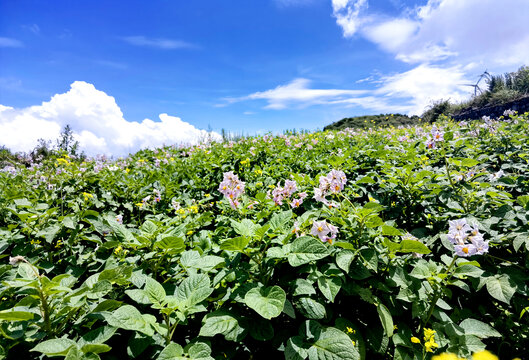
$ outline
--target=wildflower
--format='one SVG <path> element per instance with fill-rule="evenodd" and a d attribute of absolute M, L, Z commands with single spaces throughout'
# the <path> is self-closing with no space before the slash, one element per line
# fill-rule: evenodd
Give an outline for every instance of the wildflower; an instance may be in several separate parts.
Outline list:
<path fill-rule="evenodd" d="M 476 353 L 473 353 L 472 358 L 472 360 L 498 360 L 498 357 L 494 355 L 490 352 L 486 350 L 481 351 Z"/>
<path fill-rule="evenodd" d="M 354 334 L 356 331 L 350 327 L 346 327 L 346 332 L 349 334 Z"/>
<path fill-rule="evenodd" d="M 489 247 L 488 242 L 484 240 L 483 236 L 479 231 L 478 225 L 474 224 L 472 228 L 465 219 L 449 221 L 449 232 L 447 235 L 447 239 L 453 244 L 456 255 L 463 257 L 466 257 L 474 255 L 482 255 L 488 252 Z"/>
<path fill-rule="evenodd" d="M 344 172 L 339 170 L 332 170 L 324 177 L 320 177 L 319 182 L 319 187 L 314 189 L 314 198 L 318 201 L 323 203 L 328 206 L 335 206 L 334 204 L 330 204 L 326 198 L 327 195 L 331 194 L 336 194 L 340 192 L 344 189 L 347 180 L 346 176 Z"/>
<path fill-rule="evenodd" d="M 235 209 L 239 203 L 237 199 L 243 194 L 245 187 L 245 183 L 239 180 L 238 176 L 231 171 L 223 174 L 223 181 L 219 185 L 219 190 L 228 200 L 232 208 Z"/>
<path fill-rule="evenodd" d="M 118 224 L 123 224 L 123 215 L 119 214 L 121 215 L 117 215 L 116 218 L 116 220 Z"/>
<path fill-rule="evenodd" d="M 9 263 L 10 265 L 14 265 L 19 264 L 17 263 L 24 261 L 22 262 L 27 262 L 27 259 L 26 261 L 25 257 L 19 255 L 14 257 L 9 257 Z"/>
<path fill-rule="evenodd" d="M 504 174 L 503 170 L 499 170 L 499 171 L 493 174 L 489 175 L 489 181 L 495 181 L 499 179 L 504 176 L 505 172 Z"/>
<path fill-rule="evenodd" d="M 88 201 L 88 199 L 92 199 L 93 197 L 93 195 L 89 193 L 84 192 L 82 193 L 84 197 L 85 202 L 86 201 Z"/>
<path fill-rule="evenodd" d="M 315 221 L 311 230 L 311 234 L 315 236 L 318 236 L 322 242 L 326 242 L 327 240 L 330 244 L 335 239 L 338 232 L 338 228 L 328 223 L 324 220 L 323 220 L 319 222 Z M 330 232 L 331 236 L 329 237 L 328 235 Z"/>
<path fill-rule="evenodd" d="M 410 339 L 412 343 L 420 343 L 420 339 L 416 337 L 411 337 L 411 339 Z"/>
<path fill-rule="evenodd" d="M 435 335 L 436 331 L 431 329 L 425 328 L 424 331 L 424 342 L 425 340 L 424 347 L 427 353 L 428 352 L 432 352 L 437 348 L 440 346 L 435 342 Z"/>
<path fill-rule="evenodd" d="M 155 195 L 154 201 L 157 203 L 161 201 L 161 192 L 159 190 L 155 189 L 153 191 Z"/>
<path fill-rule="evenodd" d="M 451 353 L 443 353 L 439 355 L 437 355 L 432 357 L 432 360 L 464 360 L 466 359 L 460 358 L 455 354 Z"/>

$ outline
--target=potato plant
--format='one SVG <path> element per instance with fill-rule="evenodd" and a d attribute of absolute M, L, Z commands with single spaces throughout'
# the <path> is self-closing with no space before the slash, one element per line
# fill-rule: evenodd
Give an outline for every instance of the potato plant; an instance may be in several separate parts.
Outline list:
<path fill-rule="evenodd" d="M 445 352 L 465 358 L 486 349 L 506 360 L 529 354 L 529 113 L 492 120 L 456 123 L 446 118 L 434 125 L 250 137 L 233 142 L 144 150 L 126 158 L 78 160 L 65 154 L 23 167 L 11 165 L 0 174 L 0 359 L 62 357 L 66 359 L 255 359 L 276 357 L 290 359 L 379 359 L 424 360 Z"/>

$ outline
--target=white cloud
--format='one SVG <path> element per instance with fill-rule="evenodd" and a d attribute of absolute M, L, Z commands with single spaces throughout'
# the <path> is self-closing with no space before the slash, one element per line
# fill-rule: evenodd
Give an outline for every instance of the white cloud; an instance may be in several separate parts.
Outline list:
<path fill-rule="evenodd" d="M 150 38 L 143 36 L 129 36 L 122 38 L 124 41 L 132 45 L 139 46 L 151 47 L 163 49 L 171 49 L 190 48 L 194 48 L 195 45 L 179 40 L 168 39 L 162 38 Z"/>
<path fill-rule="evenodd" d="M 409 9 L 397 16 L 359 11 L 367 8 L 367 2 L 363 0 L 332 0 L 333 12 L 338 24 L 342 28 L 345 38 L 357 33 L 380 46 L 384 50 L 394 54 L 397 59 L 409 63 L 415 63 L 447 61 L 465 64 L 473 62 L 481 63 L 488 68 L 523 65 L 529 58 L 529 28 L 526 24 L 529 11 L 529 0 L 429 0 L 425 6 Z"/>
<path fill-rule="evenodd" d="M 367 0 L 332 0 L 333 15 L 336 19 L 337 24 L 342 27 L 343 31 L 343 35 L 346 37 L 350 37 L 354 35 L 363 22 L 363 20 L 360 16 L 360 12 L 367 8 Z"/>
<path fill-rule="evenodd" d="M 134 152 L 142 148 L 152 148 L 164 145 L 181 144 L 195 144 L 209 137 L 218 140 L 222 137 L 217 133 L 200 130 L 176 117 L 165 114 L 159 114 L 160 121 L 144 120 L 140 123 L 127 121 L 124 117 L 114 98 L 97 89 L 91 84 L 79 80 L 71 84 L 71 88 L 68 92 L 53 96 L 50 101 L 23 109 L 17 109 L 0 105 L 0 144 L 4 145 L 14 151 L 28 151 L 35 147 L 39 138 L 52 140 L 57 138 L 64 127 L 69 124 L 74 132 L 74 136 L 80 143 L 81 149 L 90 155 L 101 153 L 116 155 L 124 155 L 130 152 Z"/>
<path fill-rule="evenodd" d="M 316 105 L 357 106 L 379 112 L 395 112 L 421 115 L 432 102 L 441 99 L 450 99 L 457 102 L 467 98 L 470 94 L 469 87 L 464 85 L 472 82 L 467 79 L 463 68 L 459 66 L 446 67 L 433 66 L 422 64 L 408 71 L 388 76 L 383 76 L 377 81 L 378 87 L 372 90 L 322 89 L 309 88 L 310 80 L 306 79 L 296 79 L 285 85 L 280 85 L 273 89 L 254 93 L 243 97 L 226 99 L 231 103 L 252 100 L 267 100 L 265 108 L 278 110 L 290 107 L 304 107 Z"/>
<path fill-rule="evenodd" d="M 266 100 L 269 104 L 264 108 L 271 109 L 284 109 L 291 105 L 300 106 L 307 106 L 317 104 L 323 104 L 338 100 L 346 96 L 348 97 L 361 95 L 366 92 L 362 90 L 322 89 L 309 89 L 310 80 L 302 78 L 298 78 L 285 85 L 280 85 L 273 89 L 255 93 L 239 98 L 231 98 L 225 99 L 230 103 L 248 100 Z"/>
<path fill-rule="evenodd" d="M 18 40 L 10 38 L 4 37 L 0 37 L 0 47 L 22 47 L 24 46 L 22 42 Z"/>

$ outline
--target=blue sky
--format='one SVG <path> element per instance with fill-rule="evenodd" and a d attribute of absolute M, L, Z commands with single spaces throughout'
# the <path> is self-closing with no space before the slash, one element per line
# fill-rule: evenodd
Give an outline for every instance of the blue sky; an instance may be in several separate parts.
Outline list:
<path fill-rule="evenodd" d="M 0 3 L 0 128 L 0 143 L 16 150 L 27 150 L 38 136 L 53 136 L 68 122 L 89 152 L 124 153 L 141 147 L 190 140 L 201 134 L 197 129 L 225 130 L 250 134 L 296 128 L 316 129 L 347 116 L 387 112 L 420 113 L 433 99 L 448 98 L 457 101 L 468 97 L 470 88 L 464 84 L 474 83 L 483 71 L 501 72 L 515 70 L 529 58 L 529 31 L 524 24 L 529 2 L 525 0 L 489 0 L 371 1 L 367 0 L 143 1 L 50 1 L 6 0 Z M 178 132 L 179 126 L 186 127 L 188 136 L 166 135 L 170 131 Z M 119 144 L 113 143 L 120 128 L 123 138 Z M 152 138 L 146 138 L 144 128 L 150 129 Z M 16 135 L 20 129 L 25 129 L 26 136 Z M 167 114 L 165 126 L 159 114 Z M 28 127 L 39 130 L 27 133 Z"/>

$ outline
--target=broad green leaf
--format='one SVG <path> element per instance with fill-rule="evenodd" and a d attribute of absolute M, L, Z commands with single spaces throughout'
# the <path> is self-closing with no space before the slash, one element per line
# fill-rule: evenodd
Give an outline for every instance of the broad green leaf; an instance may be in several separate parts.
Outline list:
<path fill-rule="evenodd" d="M 174 343 L 171 343 L 165 347 L 161 352 L 157 358 L 157 360 L 175 360 L 184 359 L 184 352 L 182 347 L 178 344 Z"/>
<path fill-rule="evenodd" d="M 504 302 L 508 304 L 515 291 L 515 287 L 511 286 L 508 275 L 501 275 L 499 276 L 491 276 L 486 279 L 486 284 L 487 290 L 491 296 L 500 301 Z"/>
<path fill-rule="evenodd" d="M 427 249 L 429 248 L 421 242 L 416 240 L 409 240 L 405 239 L 407 240 L 403 240 L 399 243 L 400 247 L 396 250 L 397 252 L 412 253 L 410 252 L 421 254 L 427 254 L 431 253 L 431 250 Z"/>
<path fill-rule="evenodd" d="M 398 236 L 402 235 L 402 232 L 396 228 L 392 226 L 385 224 L 381 226 L 382 234 L 382 235 L 387 236 Z"/>
<path fill-rule="evenodd" d="M 154 247 L 160 249 L 164 250 L 169 251 L 172 253 L 179 253 L 184 251 L 186 247 L 183 239 L 179 237 L 173 236 L 166 236 L 155 242 Z"/>
<path fill-rule="evenodd" d="M 78 341 L 78 346 L 82 347 L 87 344 L 101 344 L 105 342 L 113 336 L 116 332 L 117 328 L 110 326 L 104 326 L 90 331 L 81 337 Z"/>
<path fill-rule="evenodd" d="M 211 337 L 220 334 L 230 341 L 241 341 L 249 330 L 242 325 L 239 318 L 233 313 L 228 311 L 219 310 L 210 313 L 205 316 L 203 320 L 203 324 L 200 330 L 199 336 Z"/>
<path fill-rule="evenodd" d="M 388 309 L 385 305 L 380 303 L 377 307 L 377 311 L 382 324 L 384 329 L 384 333 L 390 338 L 393 334 L 394 328 L 392 316 Z"/>
<path fill-rule="evenodd" d="M 305 279 L 296 279 L 293 285 L 293 296 L 307 295 L 311 295 L 316 293 L 316 291 L 313 286 L 312 282 Z"/>
<path fill-rule="evenodd" d="M 308 356 L 308 349 L 310 344 L 304 342 L 303 337 L 299 336 L 295 336 L 287 339 L 287 345 L 285 349 L 285 360 L 305 360 Z"/>
<path fill-rule="evenodd" d="M 163 287 L 160 283 L 153 279 L 149 277 L 146 280 L 144 291 L 147 296 L 152 303 L 156 304 L 156 303 L 160 304 L 164 302 L 166 295 L 166 293 Z"/>
<path fill-rule="evenodd" d="M 301 297 L 294 303 L 298 309 L 306 318 L 311 319 L 323 319 L 327 314 L 325 306 L 320 302 L 309 297 Z"/>
<path fill-rule="evenodd" d="M 214 359 L 211 355 L 211 347 L 207 344 L 203 342 L 198 342 L 194 343 L 188 344 L 184 350 L 186 351 L 188 355 L 191 360 L 214 360 Z"/>
<path fill-rule="evenodd" d="M 342 285 L 342 280 L 338 277 L 330 277 L 320 276 L 317 281 L 319 289 L 328 301 L 332 303 L 340 290 Z"/>
<path fill-rule="evenodd" d="M 282 231 L 286 230 L 287 225 L 290 220 L 292 217 L 292 212 L 291 210 L 287 210 L 273 215 L 269 222 L 270 226 L 270 229 L 275 232 L 279 231 L 278 230 Z"/>
<path fill-rule="evenodd" d="M 350 266 L 356 255 L 356 253 L 350 250 L 344 250 L 339 252 L 336 256 L 336 263 L 340 268 L 346 272 L 350 272 L 349 271 Z"/>
<path fill-rule="evenodd" d="M 146 305 L 148 304 L 152 304 L 152 302 L 149 297 L 144 290 L 138 289 L 129 289 L 131 290 L 126 290 L 125 292 L 131 299 L 140 304 Z"/>
<path fill-rule="evenodd" d="M 85 353 L 92 353 L 97 354 L 107 352 L 113 349 L 109 346 L 105 344 L 87 344 L 83 346 L 82 346 L 80 350 Z"/>
<path fill-rule="evenodd" d="M 4 311 L 0 311 L 0 321 L 23 321 L 30 320 L 34 318 L 34 314 L 30 312 L 20 311 L 2 310 Z"/>
<path fill-rule="evenodd" d="M 309 342 L 310 346 L 307 351 L 308 357 L 309 360 L 360 360 L 360 354 L 358 349 L 347 335 L 338 329 L 331 327 L 321 327 L 320 325 L 318 330 L 315 334 L 315 339 Z"/>
<path fill-rule="evenodd" d="M 290 251 L 287 256 L 288 256 L 288 261 L 291 266 L 296 267 L 307 263 L 311 261 L 318 260 L 324 258 L 329 255 L 329 251 L 327 248 L 320 240 L 310 236 L 302 236 L 293 241 L 290 245 Z"/>
<path fill-rule="evenodd" d="M 62 339 L 54 339 L 48 340 L 41 342 L 31 349 L 30 351 L 34 351 L 42 353 L 48 356 L 65 356 L 68 352 L 71 347 L 76 347 L 77 345 L 73 340 L 61 338 Z"/>
<path fill-rule="evenodd" d="M 185 308 L 189 308 L 205 300 L 213 291 L 210 285 L 210 280 L 208 276 L 204 274 L 198 274 L 187 278 L 183 280 L 181 284 L 179 285 L 176 293 L 176 297 L 181 306 Z"/>
<path fill-rule="evenodd" d="M 245 237 L 251 237 L 253 236 L 255 231 L 258 227 L 258 225 L 254 224 L 253 221 L 252 221 L 248 219 L 244 219 L 240 222 L 238 222 L 232 219 L 231 224 L 237 234 L 238 234 Z"/>
<path fill-rule="evenodd" d="M 491 326 L 485 323 L 475 319 L 465 319 L 458 325 L 465 330 L 465 335 L 472 335 L 476 336 L 480 338 L 497 337 L 503 336 Z"/>
<path fill-rule="evenodd" d="M 477 267 L 473 265 L 468 264 L 464 264 L 456 268 L 454 272 L 455 275 L 462 275 L 476 278 L 481 276 L 484 272 L 484 271 Z"/>
<path fill-rule="evenodd" d="M 153 336 L 154 331 L 150 325 L 146 321 L 142 315 L 134 306 L 128 305 L 124 305 L 112 313 L 101 313 L 109 325 L 114 327 L 121 328 L 127 330 L 132 330 L 141 332 L 149 336 Z"/>
<path fill-rule="evenodd" d="M 245 304 L 264 318 L 269 319 L 279 316 L 283 310 L 286 298 L 286 293 L 280 286 L 273 286 L 271 287 L 260 287 L 254 288 L 247 292 L 244 299 Z"/>
<path fill-rule="evenodd" d="M 224 240 L 220 245 L 220 249 L 222 250 L 235 251 L 241 252 L 245 249 L 249 242 L 249 238 L 240 236 L 235 238 Z"/>

